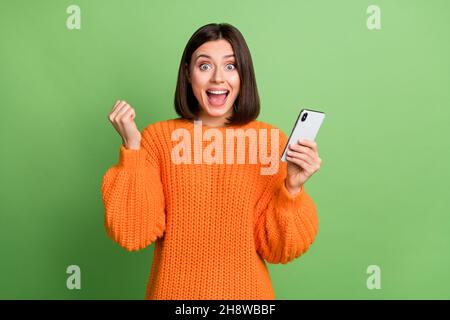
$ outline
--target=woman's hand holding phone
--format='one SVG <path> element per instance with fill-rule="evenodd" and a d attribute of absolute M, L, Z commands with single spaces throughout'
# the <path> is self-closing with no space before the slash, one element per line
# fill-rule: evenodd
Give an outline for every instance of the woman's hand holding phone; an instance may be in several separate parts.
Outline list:
<path fill-rule="evenodd" d="M 124 146 L 128 149 L 140 150 L 141 134 L 136 125 L 134 121 L 136 114 L 134 109 L 125 101 L 121 100 L 117 100 L 113 107 L 113 108 L 108 117 L 110 121 L 114 127 L 121 137 Z"/>
<path fill-rule="evenodd" d="M 313 174 L 319 170 L 322 162 L 322 160 L 319 156 L 317 144 L 315 141 L 300 139 L 294 144 L 289 144 L 286 157 L 287 162 L 287 175 L 285 181 L 285 185 L 287 189 L 291 194 L 295 194 L 299 192 L 304 184 Z"/>
<path fill-rule="evenodd" d="M 317 143 L 315 141 L 316 137 L 325 117 L 325 112 L 308 109 L 302 109 L 293 128 L 282 155 L 281 160 L 287 162 L 287 175 L 285 181 L 285 186 L 291 194 L 295 194 L 299 192 L 304 184 L 313 174 L 319 170 L 322 161 L 318 153 Z"/>

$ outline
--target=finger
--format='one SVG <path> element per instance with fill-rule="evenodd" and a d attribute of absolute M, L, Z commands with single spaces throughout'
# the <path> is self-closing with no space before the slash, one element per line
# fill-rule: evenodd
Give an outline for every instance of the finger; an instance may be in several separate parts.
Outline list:
<path fill-rule="evenodd" d="M 316 161 L 316 159 L 312 159 L 306 155 L 301 153 L 297 153 L 293 152 L 295 153 L 289 155 L 289 158 L 301 160 L 305 162 L 309 167 L 308 170 L 309 170 L 313 173 L 319 170 L 321 165 L 322 160 L 319 157 Z"/>
<path fill-rule="evenodd" d="M 117 100 L 114 105 L 111 111 L 111 113 L 115 110 L 118 105 L 122 100 Z"/>
<path fill-rule="evenodd" d="M 117 100 L 114 105 L 111 111 L 108 115 L 108 119 L 112 122 L 114 118 L 115 112 L 119 106 L 121 102 L 121 100 Z"/>
<path fill-rule="evenodd" d="M 290 145 L 289 149 L 287 150 L 292 152 L 292 154 L 297 154 L 295 153 L 307 155 L 309 157 L 311 162 L 317 161 L 318 156 L 311 148 L 303 146 L 301 146 L 297 144 L 292 144 L 294 145 Z"/>
<path fill-rule="evenodd" d="M 312 168 L 315 171 L 319 170 L 322 162 L 322 159 L 318 157 L 311 157 L 304 153 L 301 153 L 293 151 L 288 151 L 287 154 L 288 155 L 292 158 L 297 158 L 307 162 Z"/>
<path fill-rule="evenodd" d="M 309 147 L 304 146 L 297 144 L 290 144 L 288 150 L 288 151 L 291 150 L 295 152 L 298 152 L 306 154 L 310 156 L 311 158 L 311 163 L 318 163 L 320 166 L 320 164 L 322 161 L 322 160 L 319 156 L 319 154 Z"/>
<path fill-rule="evenodd" d="M 303 139 L 299 139 L 298 142 L 301 145 L 303 145 L 311 148 L 317 152 L 318 152 L 318 147 L 316 142 L 311 140 Z"/>
<path fill-rule="evenodd" d="M 124 114 L 132 107 L 129 104 L 125 104 L 118 112 L 116 116 L 117 121 L 120 121 L 124 119 Z"/>
<path fill-rule="evenodd" d="M 131 120 L 135 120 L 134 119 L 136 115 L 135 111 L 132 107 L 130 110 L 131 110 Z"/>
<path fill-rule="evenodd" d="M 129 120 L 127 119 L 133 120 L 134 116 L 133 118 L 134 111 L 131 107 L 121 115 L 121 119 L 124 120 Z"/>
<path fill-rule="evenodd" d="M 311 157 L 315 157 L 315 152 L 312 148 L 305 146 L 303 146 L 295 143 L 289 145 L 289 150 L 292 150 L 298 152 L 307 154 L 311 156 Z"/>
<path fill-rule="evenodd" d="M 313 166 L 309 165 L 308 163 L 301 159 L 293 158 L 290 157 L 286 159 L 302 168 L 305 173 L 306 173 L 308 177 L 315 173 L 316 170 L 315 170 Z"/>
<path fill-rule="evenodd" d="M 111 116 L 120 106 L 122 102 L 122 100 L 117 100 L 110 113 Z"/>
<path fill-rule="evenodd" d="M 115 119 L 116 116 L 121 109 L 127 104 L 126 101 L 121 100 L 116 107 L 114 111 L 110 114 L 110 118 L 113 119 Z"/>
<path fill-rule="evenodd" d="M 302 168 L 304 171 L 308 173 L 311 172 L 311 166 L 305 161 L 301 159 L 295 158 L 288 156 L 285 158 L 290 162 L 295 164 Z"/>
<path fill-rule="evenodd" d="M 315 161 L 313 157 L 312 157 L 308 154 L 298 152 L 294 151 L 289 151 L 288 150 L 287 155 L 292 158 L 300 159 L 307 162 L 310 165 L 314 165 L 315 163 Z"/>
<path fill-rule="evenodd" d="M 122 101 L 115 111 L 113 115 L 114 118 L 117 118 L 118 115 L 124 112 L 127 108 L 127 106 L 129 106 L 127 102 L 126 101 Z"/>

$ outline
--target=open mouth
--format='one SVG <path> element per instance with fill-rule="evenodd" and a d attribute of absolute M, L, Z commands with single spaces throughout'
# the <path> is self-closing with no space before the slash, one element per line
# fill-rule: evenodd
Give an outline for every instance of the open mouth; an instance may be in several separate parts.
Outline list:
<path fill-rule="evenodd" d="M 210 105 L 216 106 L 220 106 L 224 105 L 226 101 L 229 94 L 229 91 L 227 90 L 206 90 L 206 93 L 208 97 L 208 101 Z"/>

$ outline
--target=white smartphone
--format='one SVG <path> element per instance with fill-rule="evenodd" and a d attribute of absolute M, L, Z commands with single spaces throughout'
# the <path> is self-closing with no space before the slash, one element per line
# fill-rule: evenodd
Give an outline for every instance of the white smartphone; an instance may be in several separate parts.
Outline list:
<path fill-rule="evenodd" d="M 303 139 L 315 141 L 317 135 L 320 128 L 325 117 L 325 112 L 317 111 L 309 109 L 302 109 L 292 130 L 287 143 L 282 154 L 281 160 L 286 162 L 286 156 L 288 145 L 296 143 L 299 139 Z"/>

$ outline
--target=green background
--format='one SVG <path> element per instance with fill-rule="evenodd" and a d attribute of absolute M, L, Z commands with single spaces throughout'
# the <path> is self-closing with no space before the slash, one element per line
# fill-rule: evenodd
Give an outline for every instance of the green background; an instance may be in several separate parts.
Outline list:
<path fill-rule="evenodd" d="M 139 252 L 127 252 L 108 238 L 103 226 L 103 207 L 100 190 L 103 173 L 118 161 L 121 140 L 107 118 L 116 99 L 125 99 L 136 109 L 139 130 L 151 123 L 175 117 L 173 97 L 180 58 L 188 39 L 197 28 L 211 22 L 229 22 L 241 31 L 251 49 L 262 106 L 259 120 L 271 123 L 288 133 L 302 107 L 325 111 L 327 116 L 317 139 L 323 166 L 305 185 L 318 207 L 320 226 L 316 241 L 306 254 L 286 265 L 269 265 L 277 299 L 450 299 L 449 117 L 450 113 L 450 2 L 446 0 L 304 1 L 144 1 L 28 1 L 0 1 L 0 83 L 1 97 L 0 224 L 1 228 L 0 299 L 143 299 L 153 254 L 153 245 Z M 81 7 L 81 31 L 66 28 L 67 8 L 72 3 Z M 366 9 L 371 3 L 381 7 L 381 30 L 368 30 Z M 81 290 L 68 290 L 66 268 L 73 264 L 81 267 Z M 366 285 L 368 265 L 378 265 L 381 269 L 381 290 L 369 290 Z"/>

